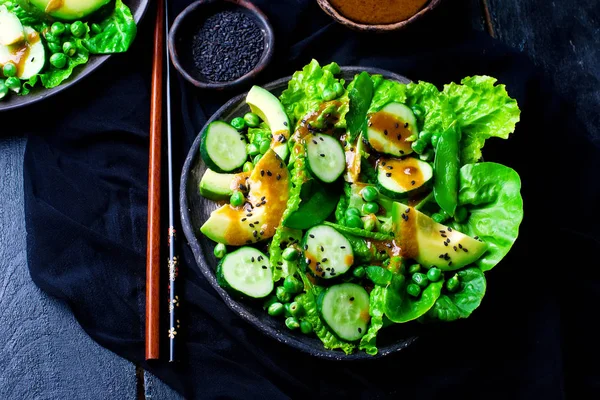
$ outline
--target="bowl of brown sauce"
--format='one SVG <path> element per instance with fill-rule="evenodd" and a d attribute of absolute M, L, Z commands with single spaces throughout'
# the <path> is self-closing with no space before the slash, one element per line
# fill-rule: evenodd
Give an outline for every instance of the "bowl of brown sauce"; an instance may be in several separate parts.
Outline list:
<path fill-rule="evenodd" d="M 352 29 L 364 31 L 377 32 L 384 32 L 397 30 L 405 27 L 421 18 L 429 11 L 435 8 L 443 0 L 317 0 L 320 7 L 336 21 Z"/>

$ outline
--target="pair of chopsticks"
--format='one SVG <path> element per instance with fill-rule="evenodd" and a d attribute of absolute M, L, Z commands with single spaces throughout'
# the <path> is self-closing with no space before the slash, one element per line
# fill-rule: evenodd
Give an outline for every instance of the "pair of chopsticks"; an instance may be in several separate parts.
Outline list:
<path fill-rule="evenodd" d="M 168 165 L 168 197 L 169 215 L 168 242 L 169 256 L 168 260 L 169 276 L 169 328 L 168 332 L 169 342 L 169 362 L 176 361 L 175 353 L 178 324 L 176 312 L 179 305 L 179 300 L 176 294 L 176 280 L 178 273 L 178 259 L 175 252 L 176 242 L 176 234 L 174 222 L 174 211 L 172 157 L 170 62 L 168 48 L 165 42 L 169 30 L 168 7 L 165 0 L 158 0 L 154 37 L 153 62 L 151 88 L 149 166 L 148 195 L 148 218 L 146 284 L 145 360 L 159 359 L 160 337 L 160 269 L 160 245 L 161 163 L 163 99 L 163 65 L 166 65 L 166 114 Z"/>

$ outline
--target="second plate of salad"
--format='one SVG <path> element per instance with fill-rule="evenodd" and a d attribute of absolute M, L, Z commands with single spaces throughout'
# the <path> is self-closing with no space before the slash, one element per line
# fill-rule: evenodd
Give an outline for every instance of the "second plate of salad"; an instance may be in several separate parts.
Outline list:
<path fill-rule="evenodd" d="M 469 317 L 482 302 L 487 285 L 485 274 L 507 254 L 517 237 L 523 214 L 519 174 L 507 166 L 482 159 L 482 148 L 489 137 L 509 138 L 521 115 L 517 104 L 494 78 L 486 76 L 467 77 L 460 83 L 449 83 L 441 88 L 426 82 L 414 82 L 393 73 L 362 67 L 340 67 L 334 63 L 322 66 L 315 60 L 292 76 L 250 91 L 229 101 L 208 122 L 195 141 L 183 169 L 180 200 L 183 229 L 201 271 L 230 308 L 264 332 L 282 342 L 321 357 L 337 359 L 368 358 L 385 355 L 408 346 L 425 327 Z"/>

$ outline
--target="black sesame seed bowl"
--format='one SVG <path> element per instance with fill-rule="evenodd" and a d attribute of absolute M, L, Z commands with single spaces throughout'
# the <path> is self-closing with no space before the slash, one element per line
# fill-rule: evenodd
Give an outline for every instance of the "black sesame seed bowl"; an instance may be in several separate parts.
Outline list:
<path fill-rule="evenodd" d="M 185 79 L 198 88 L 205 89 L 221 90 L 237 88 L 248 83 L 260 73 L 271 61 L 274 47 L 274 37 L 272 27 L 266 16 L 251 2 L 244 0 L 200 0 L 191 4 L 176 17 L 169 32 L 168 39 L 170 58 L 175 68 Z"/>
<path fill-rule="evenodd" d="M 348 355 L 339 350 L 326 350 L 318 338 L 287 329 L 282 319 L 271 317 L 262 307 L 263 302 L 236 298 L 219 286 L 216 279 L 215 272 L 218 262 L 213 253 L 215 243 L 200 234 L 200 228 L 210 215 L 220 205 L 210 200 L 206 199 L 199 194 L 198 185 L 200 180 L 207 168 L 200 156 L 199 149 L 202 133 L 208 124 L 216 120 L 228 121 L 235 117 L 242 116 L 250 110 L 245 102 L 246 92 L 231 99 L 225 104 L 210 118 L 197 136 L 186 158 L 182 171 L 180 183 L 180 215 L 182 228 L 188 244 L 193 252 L 196 263 L 193 270 L 208 281 L 230 309 L 255 328 L 277 341 L 315 357 L 337 361 L 370 360 L 397 353 L 415 343 L 419 337 L 432 336 L 440 328 L 429 324 L 425 325 L 417 323 L 398 324 L 382 329 L 377 338 L 379 353 L 374 357 L 361 351 Z M 408 79 L 400 75 L 387 71 L 369 67 L 341 67 L 343 78 L 348 81 L 363 70 L 373 74 L 381 74 L 386 78 L 408 83 Z M 291 77 L 286 77 L 262 86 L 277 96 L 286 88 Z M 265 251 L 259 243 L 258 247 Z"/>

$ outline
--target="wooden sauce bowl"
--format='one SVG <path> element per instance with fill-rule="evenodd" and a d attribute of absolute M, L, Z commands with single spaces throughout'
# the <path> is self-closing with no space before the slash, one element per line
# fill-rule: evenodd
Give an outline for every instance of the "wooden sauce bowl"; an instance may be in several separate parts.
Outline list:
<path fill-rule="evenodd" d="M 420 10 L 409 18 L 398 22 L 381 24 L 367 24 L 353 21 L 340 13 L 330 2 L 329 0 L 317 0 L 317 2 L 323 11 L 331 17 L 337 22 L 354 30 L 379 33 L 386 32 L 395 31 L 403 28 L 422 18 L 426 14 L 440 4 L 443 0 L 431 0 Z"/>

